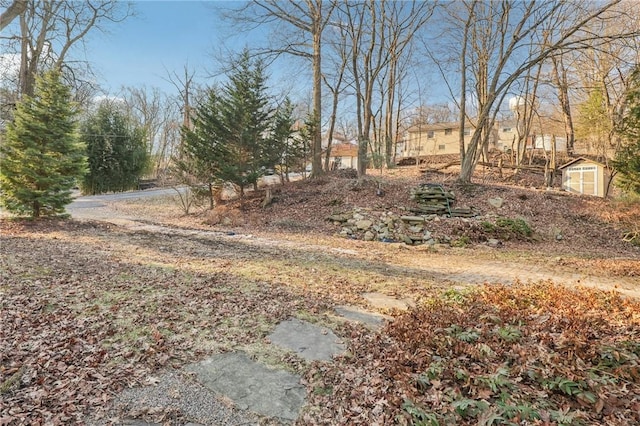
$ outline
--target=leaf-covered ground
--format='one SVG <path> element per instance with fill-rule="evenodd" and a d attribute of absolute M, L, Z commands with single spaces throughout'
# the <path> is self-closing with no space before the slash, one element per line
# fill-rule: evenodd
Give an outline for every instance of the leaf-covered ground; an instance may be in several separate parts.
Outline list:
<path fill-rule="evenodd" d="M 615 293 L 583 289 L 575 292 L 548 282 L 536 285 L 488 286 L 468 293 L 446 292 L 399 317 L 378 335 L 357 335 L 352 341 L 349 355 L 342 358 L 335 367 L 318 366 L 308 373 L 309 384 L 314 390 L 312 403 L 317 409 L 307 414 L 305 422 L 317 424 L 488 425 L 510 424 L 571 425 L 623 425 L 640 424 L 640 302 L 624 299 Z"/>
<path fill-rule="evenodd" d="M 640 204 L 639 200 L 613 199 L 574 195 L 558 190 L 543 190 L 535 188 L 542 182 L 542 175 L 524 174 L 499 179 L 494 176 L 475 179 L 486 183 L 461 186 L 455 182 L 455 171 L 422 173 L 414 166 L 383 171 L 382 176 L 375 170 L 363 181 L 358 181 L 351 170 L 341 170 L 316 180 L 290 182 L 273 189 L 273 203 L 263 209 L 264 189 L 248 194 L 244 202 L 230 201 L 211 212 L 204 207 L 192 207 L 190 215 L 185 217 L 176 196 L 165 199 L 121 202 L 112 206 L 121 213 L 145 216 L 151 220 L 183 227 L 206 229 L 231 229 L 238 232 L 261 233 L 284 233 L 288 239 L 294 239 L 302 235 L 302 239 L 336 235 L 340 229 L 326 220 L 330 215 L 361 209 L 377 212 L 392 212 L 405 215 L 415 204 L 410 198 L 411 189 L 422 183 L 434 183 L 454 192 L 456 197 L 453 207 L 471 207 L 480 215 L 476 218 L 454 218 L 428 222 L 427 227 L 435 237 L 449 237 L 453 240 L 468 236 L 471 245 L 480 243 L 488 237 L 495 237 L 482 229 L 482 223 L 500 218 L 524 220 L 533 230 L 533 238 L 504 240 L 506 248 L 513 252 L 535 253 L 534 257 L 551 258 L 563 257 L 571 263 L 580 262 L 580 269 L 590 266 L 588 261 L 594 260 L 596 269 L 611 268 L 615 273 L 633 274 L 634 265 L 626 259 L 640 260 L 640 240 L 636 240 L 636 245 L 623 241 L 625 236 L 640 235 Z M 500 208 L 492 207 L 488 201 L 493 198 L 501 198 L 503 202 Z M 219 223 L 221 217 L 228 217 L 230 222 L 224 225 Z M 378 195 L 378 188 L 383 189 L 383 196 Z M 601 261 L 614 258 L 613 263 Z"/>
<path fill-rule="evenodd" d="M 212 225 L 210 211 L 183 216 L 178 205 L 165 199 L 123 202 L 110 206 L 114 214 L 138 215 L 144 222 L 217 231 L 233 235 L 161 233 L 128 229 L 99 222 L 55 221 L 28 222 L 0 219 L 0 425 L 82 424 L 87 414 L 100 414 L 123 387 L 139 384 L 157 370 L 180 367 L 214 352 L 243 349 L 256 358 L 306 375 L 310 401 L 298 424 L 639 424 L 639 304 L 612 291 L 572 290 L 546 282 L 531 285 L 474 287 L 447 277 L 447 272 L 476 264 L 510 273 L 518 268 L 556 271 L 559 277 L 579 273 L 595 281 L 632 283 L 640 274 L 640 250 L 621 237 L 638 226 L 638 205 L 507 186 L 500 182 L 457 189 L 457 202 L 506 218 L 524 218 L 534 230 L 535 240 L 510 240 L 498 249 L 486 249 L 475 236 L 473 222 L 447 218 L 432 224 L 434 234 L 467 233 L 472 244 L 464 248 L 428 248 L 339 239 L 335 226 L 324 219 L 330 214 L 357 208 L 404 211 L 412 185 L 437 179 L 448 185 L 447 176 L 385 175 L 358 185 L 355 180 L 338 174 L 314 182 L 294 182 L 276 190 L 274 204 L 261 208 L 261 193 L 251 195 L 244 205 L 229 203 L 223 208 L 235 218 L 231 226 Z M 333 364 L 310 364 L 270 346 L 264 338 L 277 323 L 291 316 L 331 326 L 350 347 L 349 354 Z M 405 314 L 395 312 L 396 320 L 378 333 L 334 319 L 332 307 L 343 304 L 367 305 L 361 294 L 374 291 L 418 300 L 417 308 Z M 499 196 L 506 200 L 499 212 L 492 211 L 486 199 Z M 380 180 L 385 196 L 375 195 Z M 553 237 L 561 229 L 563 240 Z"/>
<path fill-rule="evenodd" d="M 82 423 L 86 414 L 100 412 L 123 387 L 142 384 L 150 374 L 164 368 L 177 368 L 212 353 L 230 350 L 244 350 L 258 359 L 300 372 L 306 368 L 303 361 L 266 343 L 263 338 L 281 321 L 293 316 L 329 325 L 340 334 L 345 326 L 326 315 L 335 305 L 353 302 L 362 304 L 359 293 L 384 289 L 392 293 L 400 290 L 426 294 L 434 284 L 411 272 L 391 276 L 388 267 L 359 256 L 327 254 L 318 248 L 305 250 L 244 240 L 211 236 L 192 237 L 133 231 L 94 222 L 54 221 L 27 222 L 0 220 L 0 391 L 0 418 L 3 424 L 63 424 Z"/>

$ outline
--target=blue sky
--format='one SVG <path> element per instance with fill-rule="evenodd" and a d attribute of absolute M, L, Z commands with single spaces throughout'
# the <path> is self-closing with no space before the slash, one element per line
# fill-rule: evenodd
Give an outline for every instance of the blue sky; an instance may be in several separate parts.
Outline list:
<path fill-rule="evenodd" d="M 229 30 L 218 16 L 216 9 L 223 6 L 233 6 L 233 3 L 218 1 L 135 1 L 137 16 L 129 18 L 121 23 L 109 25 L 107 34 L 97 32 L 92 34 L 87 44 L 87 58 L 92 64 L 98 76 L 100 85 L 110 94 L 117 92 L 121 86 L 137 86 L 158 87 L 168 92 L 174 91 L 172 85 L 166 81 L 169 72 L 181 72 L 186 64 L 203 80 L 208 70 L 215 66 L 214 55 L 222 40 L 229 41 Z"/>
<path fill-rule="evenodd" d="M 183 75 L 186 64 L 190 72 L 195 72 L 194 82 L 207 87 L 225 78 L 219 74 L 221 66 L 234 56 L 229 52 L 240 53 L 244 47 L 265 46 L 271 28 L 264 26 L 248 31 L 240 32 L 221 16 L 222 10 L 236 8 L 242 5 L 243 1 L 215 0 L 204 1 L 154 0 L 133 0 L 136 14 L 118 23 L 105 23 L 102 31 L 95 28 L 83 39 L 84 43 L 77 43 L 68 56 L 67 60 L 88 60 L 95 75 L 96 81 L 102 92 L 97 95 L 118 96 L 123 87 L 152 88 L 156 87 L 170 95 L 177 94 L 177 90 L 168 79 L 175 73 Z M 289 95 L 296 102 L 310 102 L 310 68 L 307 62 L 294 61 L 291 57 L 285 56 L 267 68 L 271 92 L 278 97 Z M 15 50 L 5 52 L 4 45 L 0 44 L 0 77 L 5 77 L 3 70 L 8 70 L 7 75 L 18 72 L 19 57 Z M 13 22 L 7 31 L 18 32 L 17 22 Z"/>
<path fill-rule="evenodd" d="M 168 94 L 176 94 L 176 88 L 167 80 L 172 72 L 182 74 L 185 64 L 192 71 L 196 71 L 195 82 L 210 86 L 215 80 L 210 76 L 220 68 L 220 52 L 228 49 L 238 53 L 246 46 L 254 47 L 266 44 L 271 28 L 265 26 L 246 33 L 238 33 L 220 15 L 221 9 L 238 7 L 242 2 L 220 0 L 198 1 L 184 1 L 136 0 L 134 4 L 137 14 L 119 23 L 107 23 L 105 32 L 94 30 L 85 38 L 86 52 L 76 50 L 75 59 L 89 60 L 96 75 L 97 82 L 104 91 L 103 95 L 117 96 L 123 86 L 152 88 L 157 87 Z M 275 96 L 289 95 L 295 103 L 309 103 L 311 98 L 310 64 L 286 55 L 266 70 L 271 76 L 269 84 Z M 442 91 L 442 87 L 432 85 L 427 75 L 423 75 L 421 82 L 427 92 Z M 228 60 L 231 54 L 227 53 L 223 58 Z"/>

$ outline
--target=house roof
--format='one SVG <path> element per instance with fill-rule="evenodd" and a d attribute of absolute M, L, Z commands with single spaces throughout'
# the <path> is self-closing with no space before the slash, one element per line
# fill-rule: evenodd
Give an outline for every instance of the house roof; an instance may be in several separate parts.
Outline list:
<path fill-rule="evenodd" d="M 414 125 L 408 128 L 406 132 L 414 133 L 418 133 L 428 131 L 432 131 L 448 129 L 458 129 L 460 125 L 459 120 L 454 122 L 445 122 L 426 124 L 420 124 Z M 505 120 L 496 120 L 494 123 L 494 127 L 498 128 L 503 127 L 513 127 L 517 126 L 517 121 L 512 119 Z M 465 128 L 470 129 L 474 129 L 477 127 L 470 121 L 465 121 Z"/>
<path fill-rule="evenodd" d="M 604 164 L 600 162 L 596 161 L 583 157 L 580 157 L 573 159 L 563 165 L 558 167 L 558 169 L 563 169 L 582 161 L 592 163 L 606 168 L 607 166 Z"/>
<path fill-rule="evenodd" d="M 455 129 L 459 128 L 460 122 L 441 122 L 443 123 L 423 124 L 418 124 L 410 127 L 406 130 L 411 133 L 415 133 L 428 131 L 448 129 Z M 469 122 L 465 124 L 470 128 L 474 127 Z"/>
<path fill-rule="evenodd" d="M 331 147 L 331 156 L 336 157 L 358 157 L 358 146 L 353 144 L 347 143 L 337 144 Z"/>

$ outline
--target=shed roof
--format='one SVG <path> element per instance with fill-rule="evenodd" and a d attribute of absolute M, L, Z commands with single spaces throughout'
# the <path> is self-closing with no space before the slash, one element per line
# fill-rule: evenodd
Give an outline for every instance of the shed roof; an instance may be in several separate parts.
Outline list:
<path fill-rule="evenodd" d="M 594 164 L 607 168 L 608 167 L 604 164 L 600 162 L 596 161 L 583 157 L 580 157 L 573 159 L 563 165 L 558 167 L 558 169 L 563 169 L 582 161 Z"/>

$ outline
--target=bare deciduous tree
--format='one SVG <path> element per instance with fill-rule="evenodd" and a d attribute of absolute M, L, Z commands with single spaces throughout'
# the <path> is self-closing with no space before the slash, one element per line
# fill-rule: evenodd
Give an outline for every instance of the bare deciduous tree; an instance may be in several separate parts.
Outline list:
<path fill-rule="evenodd" d="M 193 130 L 192 118 L 193 110 L 193 99 L 197 91 L 194 81 L 195 71 L 189 69 L 189 64 L 185 64 L 181 74 L 175 71 L 171 72 L 166 69 L 167 75 L 166 80 L 174 86 L 178 93 L 174 106 L 181 112 L 182 118 L 181 123 L 178 119 L 166 121 L 163 126 L 160 144 L 161 157 L 156 167 L 156 172 L 159 178 L 163 178 L 167 171 L 173 169 L 173 180 L 183 184 L 192 185 L 196 180 L 188 166 L 183 161 L 181 149 L 184 149 L 184 129 Z M 189 202 L 185 210 L 188 215 Z M 186 196 L 188 200 L 190 194 L 187 190 Z"/>
<path fill-rule="evenodd" d="M 344 86 L 345 72 L 351 56 L 351 49 L 347 41 L 344 27 L 340 25 L 336 25 L 336 37 L 332 38 L 328 43 L 333 49 L 334 54 L 329 58 L 336 60 L 333 62 L 335 73 L 324 72 L 322 76 L 324 83 L 330 91 L 332 96 L 332 101 L 331 112 L 329 118 L 329 125 L 327 135 L 328 142 L 325 155 L 324 170 L 329 171 L 332 143 L 335 130 L 340 96 L 344 90 Z"/>
<path fill-rule="evenodd" d="M 575 134 L 573 120 L 571 110 L 571 105 L 569 97 L 569 83 L 567 75 L 567 70 L 564 65 L 562 55 L 551 57 L 552 63 L 552 80 L 557 89 L 559 105 L 565 128 L 565 134 L 568 152 L 572 153 L 574 148 Z"/>
<path fill-rule="evenodd" d="M 27 8 L 28 0 L 14 0 L 0 15 L 0 32 L 7 26 L 15 19 L 19 16 L 24 13 Z"/>
<path fill-rule="evenodd" d="M 460 86 L 461 160 L 462 164 L 459 179 L 463 182 L 470 182 L 483 148 L 487 145 L 490 130 L 501 105 L 512 85 L 530 70 L 561 52 L 601 46 L 615 39 L 622 39 L 637 36 L 638 28 L 628 28 L 611 35 L 594 33 L 589 25 L 617 19 L 614 8 L 621 0 L 615 0 L 604 3 L 582 3 L 558 1 L 538 2 L 531 0 L 516 2 L 493 2 L 481 0 L 466 0 L 462 2 L 448 3 L 444 7 L 457 7 L 447 31 L 461 33 L 460 60 Z M 477 130 L 465 147 L 462 132 L 467 117 L 465 109 L 466 93 L 473 93 L 477 111 L 474 118 Z M 473 85 L 473 91 L 468 90 Z"/>
<path fill-rule="evenodd" d="M 407 64 L 407 60 L 405 56 L 411 54 L 410 48 L 417 32 L 426 24 L 433 14 L 435 7 L 435 3 L 429 2 L 397 2 L 393 1 L 388 3 L 383 3 L 387 8 L 382 10 L 384 23 L 389 29 L 386 41 L 389 60 L 388 64 L 387 87 L 385 107 L 385 118 L 383 134 L 381 135 L 384 142 L 385 159 L 387 166 L 391 165 L 394 149 L 394 138 L 398 125 L 397 112 L 393 110 L 396 106 L 397 97 L 402 79 L 404 68 Z"/>
<path fill-rule="evenodd" d="M 136 117 L 137 120 L 145 132 L 147 152 L 150 157 L 154 154 L 154 144 L 160 130 L 164 122 L 168 117 L 162 114 L 165 102 L 162 94 L 158 88 L 134 87 L 125 87 L 123 93 L 126 105 L 132 116 Z"/>
<path fill-rule="evenodd" d="M 124 98 L 130 112 L 138 121 L 145 132 L 147 152 L 152 162 L 154 175 L 158 177 L 167 166 L 179 133 L 179 114 L 177 110 L 177 104 L 158 88 L 149 89 L 145 87 L 139 88 L 129 87 L 124 89 Z"/>
<path fill-rule="evenodd" d="M 35 79 L 39 72 L 48 67 L 71 70 L 72 68 L 67 60 L 73 47 L 82 41 L 89 32 L 104 28 L 107 23 L 121 21 L 132 14 L 131 4 L 112 0 L 65 1 L 49 0 L 28 0 L 20 5 L 25 9 L 20 15 L 19 33 L 10 38 L 19 41 L 19 46 L 14 47 L 16 51 L 20 52 L 21 62 L 19 76 L 19 92 L 29 95 L 33 94 Z"/>
<path fill-rule="evenodd" d="M 356 111 L 358 127 L 358 162 L 357 169 L 359 178 L 365 175 L 368 162 L 368 153 L 371 148 L 371 130 L 374 123 L 374 113 L 373 109 L 374 91 L 378 78 L 385 68 L 389 60 L 386 54 L 384 41 L 388 30 L 383 20 L 381 10 L 384 6 L 384 1 L 378 2 L 371 0 L 367 2 L 356 3 L 352 2 L 345 2 L 340 9 L 345 18 L 346 32 L 353 49 L 351 61 L 352 84 L 355 92 L 356 100 Z"/>
<path fill-rule="evenodd" d="M 192 101 L 196 88 L 194 88 L 194 84 L 195 71 L 189 69 L 188 65 L 183 66 L 183 74 L 181 75 L 174 71 L 172 72 L 167 71 L 168 76 L 165 80 L 171 83 L 175 87 L 178 92 L 180 100 L 180 108 L 182 112 L 183 119 L 182 120 L 182 126 L 188 129 L 192 129 Z"/>
<path fill-rule="evenodd" d="M 627 77 L 640 60 L 640 30 L 634 37 L 616 38 L 620 28 L 640 28 L 640 16 L 635 3 L 623 1 L 610 10 L 606 15 L 615 15 L 615 21 L 607 20 L 592 23 L 589 28 L 592 32 L 610 37 L 608 43 L 589 43 L 593 47 L 573 52 L 568 52 L 565 56 L 571 59 L 574 64 L 573 69 L 564 68 L 565 73 L 572 72 L 576 89 L 573 101 L 586 107 L 598 97 L 601 103 L 600 108 L 602 116 L 591 120 L 585 117 L 580 117 L 580 107 L 573 119 L 576 126 L 576 133 L 589 134 L 587 138 L 592 140 L 596 152 L 606 162 L 620 146 L 620 139 L 615 129 L 620 120 L 628 84 Z M 592 125 L 598 122 L 601 124 L 599 131 Z"/>

